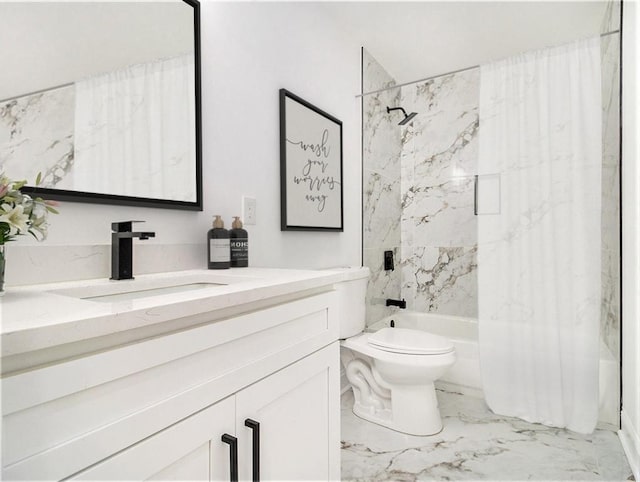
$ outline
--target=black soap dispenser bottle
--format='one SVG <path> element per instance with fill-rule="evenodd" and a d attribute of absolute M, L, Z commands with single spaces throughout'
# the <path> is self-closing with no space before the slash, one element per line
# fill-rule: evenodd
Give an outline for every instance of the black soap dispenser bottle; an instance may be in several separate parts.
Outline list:
<path fill-rule="evenodd" d="M 243 224 L 238 216 L 235 216 L 232 225 L 232 230 L 230 231 L 231 263 L 231 267 L 248 267 L 248 234 L 246 230 L 242 228 Z"/>
<path fill-rule="evenodd" d="M 230 268 L 230 235 L 228 230 L 224 228 L 224 223 L 220 215 L 216 215 L 213 224 L 213 228 L 209 230 L 207 235 L 208 245 L 208 269 L 226 269 Z"/>

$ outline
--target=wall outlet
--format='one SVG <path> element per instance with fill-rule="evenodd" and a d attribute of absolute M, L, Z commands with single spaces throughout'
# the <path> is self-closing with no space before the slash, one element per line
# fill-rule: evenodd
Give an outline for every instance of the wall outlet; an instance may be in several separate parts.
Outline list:
<path fill-rule="evenodd" d="M 256 200 L 255 198 L 243 196 L 242 201 L 242 220 L 245 225 L 256 225 Z"/>

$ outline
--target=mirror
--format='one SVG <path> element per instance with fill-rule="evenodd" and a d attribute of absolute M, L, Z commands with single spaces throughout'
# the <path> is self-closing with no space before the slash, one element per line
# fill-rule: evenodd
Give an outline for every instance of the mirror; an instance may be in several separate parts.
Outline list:
<path fill-rule="evenodd" d="M 1 57 L 4 72 L 0 79 L 0 170 L 13 179 L 26 179 L 33 184 L 39 172 L 43 179 L 38 187 L 26 187 L 25 191 L 43 196 L 47 199 L 197 210 L 202 210 L 199 3 L 195 0 L 151 0 L 147 1 L 33 2 L 0 3 L 0 14 L 5 21 L 0 36 L 3 45 L 12 45 L 14 49 L 3 49 Z"/>

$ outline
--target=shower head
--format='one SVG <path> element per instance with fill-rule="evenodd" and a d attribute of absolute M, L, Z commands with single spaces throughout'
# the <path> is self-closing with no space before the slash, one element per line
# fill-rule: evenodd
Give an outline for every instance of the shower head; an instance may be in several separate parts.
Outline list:
<path fill-rule="evenodd" d="M 397 110 L 401 110 L 405 117 L 397 124 L 400 125 L 404 125 L 411 121 L 417 114 L 416 112 L 412 112 L 411 114 L 407 114 L 405 110 L 401 107 L 392 107 L 394 108 L 387 107 L 387 113 L 389 113 L 392 111 Z"/>
<path fill-rule="evenodd" d="M 411 114 L 407 115 L 404 116 L 406 117 L 397 124 L 399 125 L 404 125 L 413 119 L 417 114 L 416 112 L 412 112 Z"/>

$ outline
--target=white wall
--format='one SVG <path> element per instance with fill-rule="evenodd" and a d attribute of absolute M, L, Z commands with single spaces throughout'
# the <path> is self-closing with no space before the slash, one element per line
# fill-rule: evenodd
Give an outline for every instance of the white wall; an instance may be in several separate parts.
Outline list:
<path fill-rule="evenodd" d="M 324 267 L 334 265 L 361 264 L 361 141 L 360 100 L 355 98 L 360 88 L 360 49 L 358 44 L 349 40 L 316 5 L 304 3 L 206 2 L 202 4 L 203 22 L 207 27 L 203 32 L 204 84 L 203 108 L 206 114 L 203 123 L 206 166 L 205 185 L 210 187 L 205 193 L 205 202 L 211 214 L 219 212 L 227 217 L 240 213 L 242 194 L 256 196 L 258 223 L 256 227 L 247 226 L 250 233 L 250 255 L 255 266 Z M 343 124 L 344 233 L 280 232 L 279 133 L 279 106 L 278 91 L 285 88 L 341 120 Z"/>
<path fill-rule="evenodd" d="M 170 210 L 67 203 L 60 204 L 60 215 L 51 217 L 50 237 L 41 245 L 25 235 L 8 247 L 7 285 L 109 276 L 110 222 L 138 218 L 147 221 L 142 229 L 156 232 L 156 238 L 141 242 L 134 241 L 135 272 L 140 274 L 168 269 L 206 268 L 206 234 L 214 214 L 222 214 L 229 228 L 232 216 L 241 214 L 241 195 L 246 194 L 257 198 L 257 225 L 248 227 L 250 243 L 250 266 L 318 268 L 361 264 L 361 140 L 360 100 L 355 97 L 360 88 L 360 45 L 336 27 L 316 3 L 234 3 L 203 1 L 201 5 L 202 41 L 204 211 L 200 213 Z M 343 124 L 344 233 L 280 232 L 279 141 L 279 108 L 278 91 L 286 88 L 341 120 Z"/>
<path fill-rule="evenodd" d="M 193 9 L 182 2 L 47 2 L 40 2 L 0 2 L 0 16 L 3 20 L 3 27 L 0 31 L 0 45 L 12 47 L 0 49 L 0 61 L 5 72 L 0 78 L 0 99 L 6 99 L 118 69 L 134 64 L 178 55 L 193 50 Z"/>
<path fill-rule="evenodd" d="M 623 13 L 623 51 L 622 68 L 623 81 L 622 96 L 623 132 L 622 175 L 623 203 L 622 207 L 623 223 L 623 244 L 622 248 L 623 264 L 622 322 L 623 338 L 622 352 L 623 364 L 623 385 L 622 427 L 619 434 L 636 479 L 640 481 L 640 164 L 640 90 L 638 86 L 640 79 L 640 7 L 637 2 L 625 1 Z"/>

